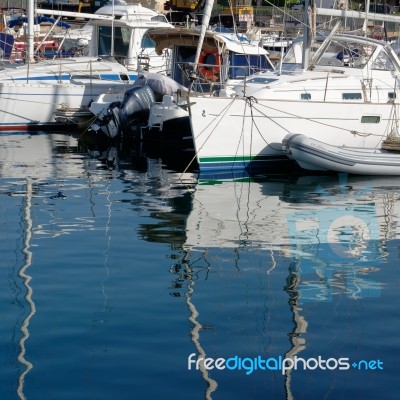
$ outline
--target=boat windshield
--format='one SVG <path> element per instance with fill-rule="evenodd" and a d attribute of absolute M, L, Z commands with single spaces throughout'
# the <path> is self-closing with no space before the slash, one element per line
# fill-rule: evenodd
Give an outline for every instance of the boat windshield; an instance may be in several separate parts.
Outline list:
<path fill-rule="evenodd" d="M 363 68 L 366 64 L 376 49 L 375 45 L 369 43 L 366 45 L 362 44 L 358 41 L 344 40 L 332 40 L 316 63 L 316 65 L 323 66 L 351 67 L 356 68 Z"/>
<path fill-rule="evenodd" d="M 145 49 L 146 48 L 155 48 L 156 44 L 147 34 L 145 34 L 142 39 L 141 44 L 141 48 Z"/>
<path fill-rule="evenodd" d="M 372 65 L 372 69 L 377 70 L 388 70 L 392 71 L 396 69 L 392 61 L 386 52 L 382 50 L 374 61 Z"/>
<path fill-rule="evenodd" d="M 121 27 L 114 27 L 114 35 L 112 35 L 112 28 L 108 26 L 99 26 L 99 30 L 98 37 L 99 35 L 98 46 L 98 55 L 110 55 L 123 58 L 128 57 L 128 53 L 130 44 L 130 40 L 131 32 L 129 28 Z M 111 44 L 112 39 L 114 39 L 114 54 L 111 54 L 112 45 Z"/>

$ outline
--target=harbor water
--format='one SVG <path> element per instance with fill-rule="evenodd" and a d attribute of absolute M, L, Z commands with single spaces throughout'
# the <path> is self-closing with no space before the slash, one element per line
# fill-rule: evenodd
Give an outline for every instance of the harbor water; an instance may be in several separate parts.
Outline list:
<path fill-rule="evenodd" d="M 399 332 L 400 325 L 399 300 L 400 177 L 359 177 L 343 175 L 285 175 L 218 181 L 199 179 L 194 171 L 185 171 L 161 156 L 113 147 L 90 145 L 73 133 L 0 134 L 0 378 L 0 399 L 58 400 L 161 399 L 192 400 L 283 399 L 397 399 Z M 185 158 L 172 153 L 172 161 Z"/>

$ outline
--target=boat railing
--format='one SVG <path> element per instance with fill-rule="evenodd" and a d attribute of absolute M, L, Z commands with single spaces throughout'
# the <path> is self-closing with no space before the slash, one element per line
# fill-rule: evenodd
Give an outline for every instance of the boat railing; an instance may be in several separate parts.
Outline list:
<path fill-rule="evenodd" d="M 152 57 L 146 54 L 141 53 L 132 59 L 128 58 L 126 55 L 122 55 L 114 54 L 113 58 L 117 62 L 125 67 L 129 70 L 136 71 L 140 73 L 147 72 L 154 72 L 169 75 L 170 73 L 170 65 L 167 57 L 164 62 L 161 66 L 160 63 L 153 63 Z M 110 56 L 98 56 L 103 59 Z"/>
<path fill-rule="evenodd" d="M 229 89 L 232 84 L 232 86 L 244 81 L 250 76 L 267 70 L 254 66 L 240 66 L 226 65 L 222 66 L 210 64 L 198 64 L 198 70 L 194 72 L 194 64 L 191 62 L 178 62 L 172 69 L 171 77 L 180 84 L 186 87 L 191 87 L 191 91 L 202 93 L 208 93 L 211 95 L 216 95 L 221 89 Z"/>

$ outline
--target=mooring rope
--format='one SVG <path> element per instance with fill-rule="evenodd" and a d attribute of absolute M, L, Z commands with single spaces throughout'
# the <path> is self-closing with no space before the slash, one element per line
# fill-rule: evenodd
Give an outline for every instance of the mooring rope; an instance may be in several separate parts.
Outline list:
<path fill-rule="evenodd" d="M 204 145 L 209 139 L 219 125 L 220 122 L 225 115 L 228 111 L 236 98 L 234 97 L 230 103 L 223 109 L 221 113 L 215 116 L 215 117 L 206 128 L 203 129 L 197 136 L 197 137 L 201 136 L 204 132 L 216 119 L 220 118 L 220 119 L 215 126 L 208 135 L 202 146 L 198 149 L 195 149 L 195 153 L 193 157 L 185 168 L 181 175 L 181 176 L 185 173 L 186 173 L 189 168 L 194 161 L 197 157 L 198 153 L 203 147 Z M 192 135 L 194 134 L 192 131 Z"/>
<path fill-rule="evenodd" d="M 276 111 L 286 115 L 294 118 L 311 122 L 318 124 L 322 126 L 333 128 L 343 131 L 348 132 L 355 136 L 356 135 L 364 137 L 375 136 L 382 137 L 381 134 L 368 133 L 364 133 L 353 130 L 339 126 L 316 120 L 312 118 L 306 117 L 296 114 L 274 108 L 265 104 L 259 103 L 257 100 L 256 104 L 259 104 L 260 108 L 255 108 L 261 115 L 263 117 L 267 118 L 278 126 L 282 129 L 289 133 L 292 133 L 287 129 L 285 128 L 276 121 L 274 117 L 269 116 L 260 109 L 261 107 L 274 111 Z M 253 102 L 250 102 L 251 107 L 254 107 Z M 253 114 L 250 118 L 254 119 Z"/>

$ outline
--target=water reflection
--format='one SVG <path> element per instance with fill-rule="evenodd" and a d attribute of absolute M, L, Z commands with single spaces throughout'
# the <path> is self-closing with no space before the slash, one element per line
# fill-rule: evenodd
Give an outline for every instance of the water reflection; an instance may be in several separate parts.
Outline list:
<path fill-rule="evenodd" d="M 199 367 L 202 377 L 206 384 L 205 397 L 206 400 L 212 399 L 212 394 L 218 389 L 218 382 L 210 376 L 209 371 L 205 368 L 204 361 L 207 356 L 202 344 L 200 334 L 201 331 L 207 328 L 199 322 L 199 313 L 194 302 L 192 302 L 192 295 L 195 289 L 195 280 L 193 276 L 196 272 L 192 270 L 189 263 L 187 263 L 185 273 L 188 279 L 187 291 L 185 295 L 185 299 L 189 312 L 189 318 L 188 318 L 192 325 L 190 332 L 190 336 L 196 350 L 198 358 L 201 358 L 203 361 L 199 363 Z"/>
<path fill-rule="evenodd" d="M 284 357 L 293 359 L 307 348 L 306 336 L 309 323 L 303 312 L 308 302 L 333 302 L 334 298 L 344 296 L 352 300 L 380 297 L 386 283 L 380 281 L 377 274 L 388 256 L 387 241 L 398 238 L 400 179 L 364 178 L 342 176 L 312 176 L 286 177 L 274 180 L 250 180 L 219 182 L 200 182 L 192 192 L 191 208 L 186 221 L 186 240 L 183 246 L 186 262 L 190 261 L 190 273 L 186 278 L 191 307 L 195 307 L 196 299 L 192 276 L 206 280 L 209 273 L 216 273 L 226 282 L 232 274 L 232 265 L 239 274 L 260 270 L 258 266 L 264 266 L 266 286 L 274 273 L 289 263 L 285 287 L 293 327 L 289 333 L 290 347 L 283 353 Z M 189 319 L 194 325 L 196 332 L 195 346 L 198 357 L 206 357 L 207 343 L 199 349 L 201 325 L 194 322 L 192 313 Z M 285 390 L 287 399 L 295 398 L 292 389 L 292 369 L 285 372 Z M 218 388 L 218 377 L 214 376 L 215 382 L 207 398 Z M 181 275 L 175 284 L 175 288 L 183 287 Z M 210 385 L 202 370 L 202 376 L 209 389 Z M 265 312 L 270 313 L 267 306 Z M 223 306 L 216 304 L 216 308 Z"/>
<path fill-rule="evenodd" d="M 239 182 L 225 182 L 217 184 L 199 184 L 193 195 L 193 208 L 188 217 L 186 227 L 187 240 L 184 246 L 189 251 L 212 248 L 231 249 L 236 252 L 252 250 L 268 250 L 292 259 L 295 266 L 293 270 L 301 275 L 299 289 L 301 301 L 329 301 L 332 295 L 344 293 L 351 297 L 380 296 L 381 284 L 372 279 L 381 262 L 387 255 L 385 244 L 388 239 L 396 237 L 398 225 L 397 216 L 399 212 L 397 199 L 400 192 L 400 181 L 382 179 L 365 179 L 343 176 L 341 181 L 335 176 L 305 176 L 288 180 L 260 182 L 255 181 Z"/>
<path fill-rule="evenodd" d="M 20 375 L 16 390 L 20 399 L 25 395 L 26 375 L 34 376 L 40 368 L 31 369 L 34 358 L 29 358 L 29 347 L 36 335 L 29 336 L 29 322 L 36 311 L 34 322 L 45 317 L 35 308 L 31 283 L 31 264 L 57 241 L 57 257 L 67 259 L 63 268 L 34 269 L 35 273 L 56 272 L 63 277 L 79 275 L 82 281 L 59 287 L 59 293 L 66 294 L 92 296 L 86 315 L 80 314 L 85 334 L 78 336 L 93 355 L 88 365 L 94 365 L 108 349 L 132 359 L 128 350 L 133 335 L 145 343 L 171 343 L 180 334 L 174 330 L 174 339 L 161 332 L 151 342 L 147 336 L 140 337 L 135 324 L 130 329 L 125 329 L 128 320 L 137 318 L 149 324 L 148 336 L 155 321 L 162 320 L 164 327 L 178 326 L 186 342 L 164 349 L 169 358 L 179 358 L 179 370 L 171 370 L 171 375 L 180 376 L 189 350 L 201 357 L 258 356 L 305 357 L 326 347 L 327 332 L 315 334 L 315 324 L 326 323 L 334 332 L 332 342 L 350 332 L 340 327 L 345 317 L 336 309 L 345 302 L 347 309 L 362 302 L 373 301 L 388 293 L 383 273 L 392 251 L 389 243 L 399 238 L 399 210 L 400 180 L 391 176 L 390 180 L 341 176 L 291 176 L 235 181 L 198 181 L 195 173 L 182 173 L 186 167 L 172 168 L 169 160 L 139 149 L 102 146 L 96 143 L 89 144 L 72 135 L 11 135 L 2 138 L 4 156 L 0 162 L 0 196 L 26 199 L 20 230 L 24 236 L 22 250 L 24 260 L 19 272 L 14 272 L 15 284 L 23 292 L 24 313 L 17 325 L 21 330 L 21 341 L 16 340 Z M 199 370 L 186 375 L 182 397 L 195 387 L 197 398 L 259 398 L 265 392 L 271 398 L 302 398 L 297 371 L 289 370 L 284 374 L 246 376 L 244 372 L 209 371 L 201 363 Z M 108 341 L 107 330 L 117 315 L 123 349 Z M 94 264 L 84 274 L 79 255 L 67 252 L 82 239 L 91 241 L 78 248 L 87 252 L 85 262 Z M 169 291 L 174 309 L 169 317 L 165 308 L 157 310 Z M 38 289 L 44 284 L 38 279 L 35 286 L 35 300 L 48 301 Z M 148 347 L 148 357 L 152 358 L 151 373 L 160 357 Z M 170 268 L 171 285 L 166 284 L 163 262 Z M 140 253 L 141 241 L 145 241 L 143 252 L 155 249 L 163 255 Z M 158 376 L 163 385 L 164 366 L 159 363 Z M 362 315 L 350 330 L 367 323 Z M 331 350 L 338 356 L 341 344 L 333 343 Z M 147 309 L 144 298 L 149 302 L 162 299 Z M 95 370 L 88 367 L 90 378 L 95 380 Z M 132 304 L 138 303 L 141 310 L 132 312 Z M 330 311 L 333 315 L 331 325 L 326 316 Z M 132 260 L 138 256 L 140 265 L 133 265 Z M 52 334 L 38 330 L 44 338 Z M 56 340 L 66 334 L 58 332 Z"/>
<path fill-rule="evenodd" d="M 26 399 L 24 392 L 25 377 L 33 367 L 33 365 L 26 357 L 26 348 L 25 344 L 30 335 L 29 328 L 30 321 L 36 312 L 36 306 L 33 300 L 33 290 L 30 284 L 32 277 L 29 275 L 28 270 L 32 263 L 32 253 L 30 249 L 31 245 L 32 229 L 31 208 L 32 194 L 32 184 L 29 178 L 27 179 L 26 186 L 26 192 L 23 221 L 24 233 L 22 253 L 23 255 L 23 264 L 18 272 L 18 276 L 22 279 L 25 290 L 24 298 L 25 298 L 27 305 L 27 311 L 20 328 L 21 336 L 19 343 L 20 351 L 18 355 L 18 361 L 23 367 L 18 379 L 18 383 L 17 394 L 20 399 Z"/>
<path fill-rule="evenodd" d="M 289 273 L 287 279 L 287 284 L 283 289 L 288 293 L 289 297 L 288 302 L 293 321 L 293 328 L 289 335 L 291 347 L 285 354 L 284 358 L 293 360 L 297 356 L 306 348 L 306 343 L 305 336 L 308 327 L 308 323 L 304 316 L 301 313 L 302 309 L 299 304 L 300 294 L 298 288 L 299 280 L 299 274 L 295 264 L 292 264 L 289 269 Z M 285 372 L 285 383 L 286 399 L 290 400 L 294 399 L 292 391 L 292 376 L 293 370 L 291 368 Z"/>
<path fill-rule="evenodd" d="M 45 180 L 51 177 L 63 179 L 71 175 L 75 175 L 82 171 L 82 162 L 72 162 L 77 146 L 77 138 L 72 135 L 63 134 L 23 133 L 16 133 L 7 135 L 0 135 L 0 177 L 14 178 L 29 177 L 33 179 Z"/>
<path fill-rule="evenodd" d="M 43 272 L 43 254 L 50 249 L 59 253 L 64 259 L 60 263 L 79 263 L 79 256 L 70 250 L 76 247 L 86 252 L 85 245 L 78 243 L 82 237 L 89 241 L 86 247 L 99 249 L 103 256 L 102 265 L 103 270 L 96 269 L 98 275 L 94 282 L 102 295 L 94 298 L 96 310 L 90 330 L 87 348 L 93 349 L 93 355 L 99 348 L 89 340 L 99 333 L 99 327 L 104 328 L 114 306 L 110 302 L 110 280 L 122 241 L 116 221 L 126 210 L 125 222 L 133 216 L 148 215 L 143 224 L 133 231 L 142 239 L 152 242 L 164 242 L 180 249 L 185 240 L 183 229 L 188 201 L 179 198 L 181 193 L 180 184 L 193 184 L 192 175 L 166 170 L 164 161 L 148 158 L 135 150 L 94 144 L 89 146 L 74 135 L 59 133 L 55 134 L 39 133 L 35 134 L 17 133 L 0 136 L 0 196 L 11 199 L 2 204 L 4 214 L 14 215 L 15 198 L 25 198 L 24 215 L 18 229 L 23 237 L 23 248 L 16 250 L 24 255 L 23 263 L 13 275 L 13 283 L 16 287 L 15 301 L 24 309 L 15 327 L 22 335 L 14 338 L 16 352 L 13 356 L 13 362 L 18 361 L 20 374 L 12 389 L 20 399 L 30 397 L 25 394 L 27 376 L 33 369 L 33 359 L 29 356 L 29 344 L 36 335 L 30 335 L 30 323 L 34 314 L 41 314 L 35 306 L 31 281 Z M 155 218 L 166 219 L 165 227 L 156 226 L 148 222 Z M 33 260 L 42 267 L 33 269 L 37 275 L 30 273 Z M 14 232 L 15 224 L 11 228 L 4 218 L 4 226 Z M 51 272 L 64 273 L 55 266 Z M 52 334 L 46 331 L 44 338 Z M 38 280 L 39 287 L 44 284 Z"/>

